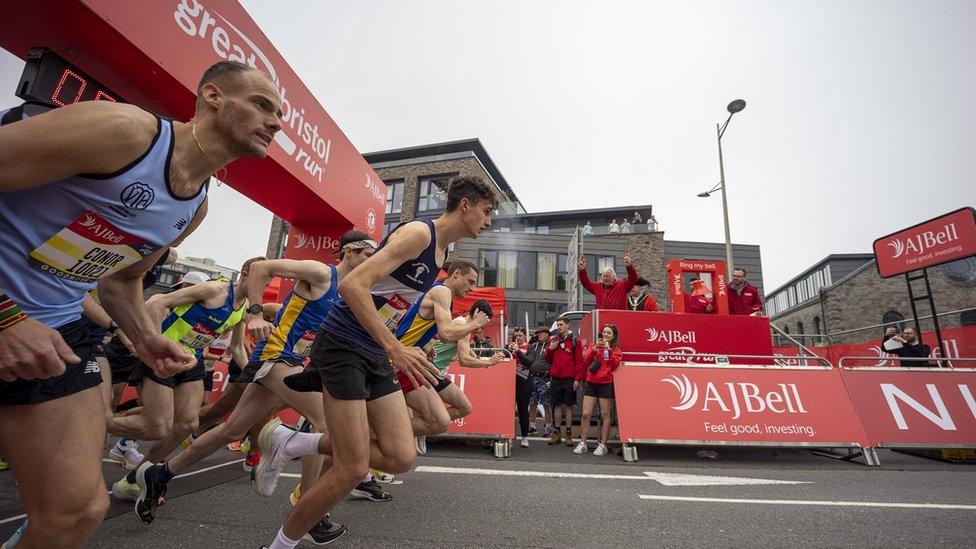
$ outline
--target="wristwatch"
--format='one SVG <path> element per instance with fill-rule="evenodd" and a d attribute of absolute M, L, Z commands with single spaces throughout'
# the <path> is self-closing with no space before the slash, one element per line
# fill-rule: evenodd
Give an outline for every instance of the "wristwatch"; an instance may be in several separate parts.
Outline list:
<path fill-rule="evenodd" d="M 262 313 L 263 309 L 262 310 L 262 305 L 256 303 L 251 305 L 247 308 L 247 313 L 254 315 L 257 315 Z"/>
<path fill-rule="evenodd" d="M 113 334 L 117 332 L 120 328 L 119 326 L 114 320 L 110 320 L 109 327 L 108 325 L 107 331 Z"/>

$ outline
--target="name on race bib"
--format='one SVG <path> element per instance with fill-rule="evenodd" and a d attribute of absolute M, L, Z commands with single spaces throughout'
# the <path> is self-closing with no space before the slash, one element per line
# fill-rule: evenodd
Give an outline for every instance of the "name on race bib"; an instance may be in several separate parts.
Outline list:
<path fill-rule="evenodd" d="M 97 214 L 87 211 L 29 253 L 29 260 L 36 267 L 57 277 L 79 282 L 95 282 L 100 279 L 134 264 L 156 251 L 160 246 L 148 243 L 121 230 Z"/>
<path fill-rule="evenodd" d="M 208 327 L 198 322 L 189 332 L 180 338 L 179 343 L 191 349 L 201 349 L 210 346 L 217 338 L 217 334 L 216 330 Z"/>
<path fill-rule="evenodd" d="M 403 298 L 399 294 L 395 294 L 389 298 L 385 304 L 381 307 L 377 311 L 383 320 L 388 329 L 395 332 L 400 322 L 410 307 L 410 302 Z"/>

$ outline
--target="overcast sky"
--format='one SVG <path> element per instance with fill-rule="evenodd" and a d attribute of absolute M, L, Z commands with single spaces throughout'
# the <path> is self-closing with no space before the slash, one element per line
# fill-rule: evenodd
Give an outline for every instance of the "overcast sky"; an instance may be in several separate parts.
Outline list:
<path fill-rule="evenodd" d="M 529 212 L 651 203 L 667 239 L 723 242 L 721 197 L 696 198 L 719 180 L 715 124 L 724 120 L 729 100 L 745 98 L 748 108 L 735 116 L 723 140 L 733 242 L 761 245 L 765 286 L 768 292 L 830 253 L 867 252 L 876 237 L 976 201 L 976 1 L 747 2 L 443 1 L 346 2 L 245 0 L 243 5 L 361 152 L 478 137 Z M 213 191 L 209 218 L 183 247 L 184 254 L 210 256 L 230 267 L 265 251 L 271 215 L 225 185 Z M 0 90 L 13 90 L 23 63 L 4 52 L 0 58 Z M 6 92 L 0 106 L 14 105 L 18 100 Z"/>

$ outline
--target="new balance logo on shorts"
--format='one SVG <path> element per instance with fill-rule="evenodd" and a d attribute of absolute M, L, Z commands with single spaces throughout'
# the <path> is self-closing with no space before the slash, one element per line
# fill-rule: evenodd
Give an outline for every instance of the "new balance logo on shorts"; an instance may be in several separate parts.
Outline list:
<path fill-rule="evenodd" d="M 95 360 L 90 360 L 85 364 L 84 374 L 96 373 L 100 373 L 100 368 L 98 364 Z"/>

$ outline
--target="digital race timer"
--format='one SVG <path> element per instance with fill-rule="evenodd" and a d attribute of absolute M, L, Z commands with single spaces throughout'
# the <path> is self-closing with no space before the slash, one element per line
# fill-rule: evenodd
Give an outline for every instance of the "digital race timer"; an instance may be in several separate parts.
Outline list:
<path fill-rule="evenodd" d="M 24 70 L 15 94 L 24 100 L 38 102 L 57 107 L 88 100 L 124 102 L 122 98 L 52 51 L 44 48 L 36 48 L 29 51 Z"/>

